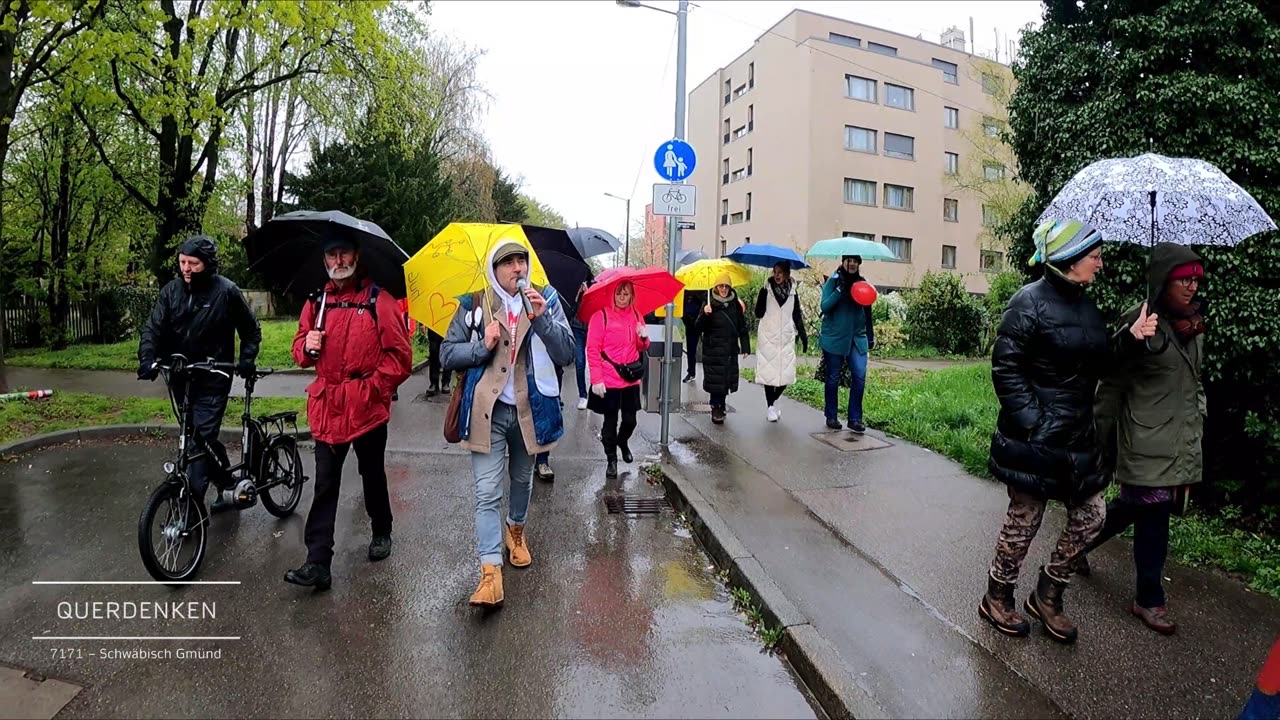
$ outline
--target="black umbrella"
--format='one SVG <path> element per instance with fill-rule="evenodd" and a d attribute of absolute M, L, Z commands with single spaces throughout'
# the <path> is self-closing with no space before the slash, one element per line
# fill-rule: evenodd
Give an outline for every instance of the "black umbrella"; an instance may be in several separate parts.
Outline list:
<path fill-rule="evenodd" d="M 322 288 L 328 281 L 323 250 L 326 241 L 336 236 L 351 241 L 359 249 L 359 264 L 377 285 L 397 299 L 406 297 L 406 284 L 403 267 L 409 256 L 377 224 L 356 218 L 339 211 L 307 211 L 303 210 L 277 216 L 243 239 L 251 270 L 262 276 L 274 290 L 301 299 Z"/>
<path fill-rule="evenodd" d="M 592 272 L 566 231 L 530 225 L 521 225 L 544 269 L 550 283 L 570 306 L 574 305 L 580 286 L 592 278 Z"/>
<path fill-rule="evenodd" d="M 615 253 L 622 245 L 622 241 L 605 231 L 594 228 L 572 228 L 565 231 L 583 258 L 595 257 Z"/>

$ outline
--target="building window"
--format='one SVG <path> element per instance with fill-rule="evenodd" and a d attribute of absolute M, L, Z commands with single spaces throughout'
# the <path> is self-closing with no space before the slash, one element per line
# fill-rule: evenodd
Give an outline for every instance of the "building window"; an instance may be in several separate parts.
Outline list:
<path fill-rule="evenodd" d="M 896 57 L 897 55 L 897 48 L 890 46 L 870 41 L 868 41 L 867 48 L 869 51 L 884 55 Z"/>
<path fill-rule="evenodd" d="M 876 81 L 871 79 L 850 75 L 846 75 L 846 96 L 850 98 L 874 103 L 878 102 L 877 95 Z"/>
<path fill-rule="evenodd" d="M 845 126 L 845 149 L 863 152 L 873 153 L 877 153 L 877 144 L 876 131 L 871 129 L 863 128 L 852 126 Z"/>
<path fill-rule="evenodd" d="M 850 47 L 861 47 L 861 40 L 855 37 L 843 35 L 838 33 L 831 32 L 829 35 L 829 41 L 833 43 L 844 45 Z"/>
<path fill-rule="evenodd" d="M 741 168 L 740 170 L 734 171 L 731 177 L 731 182 L 737 182 L 743 180 L 747 177 L 745 168 Z"/>
<path fill-rule="evenodd" d="M 994 227 L 1000 224 L 1000 219 L 998 211 L 991 206 L 983 204 L 982 209 L 982 224 L 986 227 Z"/>
<path fill-rule="evenodd" d="M 754 129 L 754 105 L 748 105 L 748 122 L 747 124 L 748 132 L 752 132 Z"/>
<path fill-rule="evenodd" d="M 945 82 L 952 84 L 958 84 L 958 65 L 934 58 L 932 60 L 932 66 L 942 71 Z"/>
<path fill-rule="evenodd" d="M 984 164 L 984 178 L 989 181 L 997 181 L 1005 179 L 1006 171 L 1005 167 L 1003 165 L 995 164 Z"/>
<path fill-rule="evenodd" d="M 876 202 L 875 182 L 846 178 L 844 182 L 844 202 L 850 204 L 875 206 Z"/>
<path fill-rule="evenodd" d="M 726 118 L 723 122 L 723 143 L 727 145 L 731 141 L 730 120 Z"/>
<path fill-rule="evenodd" d="M 744 222 L 744 212 L 733 213 L 730 217 L 730 224 L 739 224 Z"/>
<path fill-rule="evenodd" d="M 889 184 L 884 184 L 884 206 L 888 208 L 904 210 L 913 210 L 913 188 L 909 187 Z"/>
<path fill-rule="evenodd" d="M 733 139 L 735 140 L 740 139 L 747 134 L 747 129 L 746 124 L 736 129 L 733 134 Z"/>
<path fill-rule="evenodd" d="M 959 109 L 952 107 L 944 107 L 945 114 L 944 117 L 944 126 L 949 129 L 958 129 L 959 125 Z"/>
<path fill-rule="evenodd" d="M 884 154 L 890 157 L 894 157 L 902 159 L 914 159 L 914 138 L 909 136 L 895 134 L 886 132 L 884 136 Z"/>
<path fill-rule="evenodd" d="M 885 104 L 890 107 L 901 109 L 914 111 L 914 90 L 911 88 L 886 83 L 886 99 Z"/>
<path fill-rule="evenodd" d="M 736 99 L 747 93 L 748 87 L 745 83 L 736 89 L 733 94 L 733 98 Z"/>
<path fill-rule="evenodd" d="M 842 237 L 860 239 L 870 241 L 874 241 L 874 234 L 848 231 L 843 231 Z"/>
<path fill-rule="evenodd" d="M 1002 88 L 1003 83 L 999 77 L 993 74 L 987 73 L 982 74 L 982 85 L 984 93 L 991 95 L 997 95 Z"/>
<path fill-rule="evenodd" d="M 945 173 L 951 176 L 958 175 L 959 156 L 957 153 L 947 152 L 945 154 Z"/>
<path fill-rule="evenodd" d="M 731 97 L 732 80 L 725 80 L 725 87 L 724 104 L 727 105 L 731 102 L 732 96 Z"/>
<path fill-rule="evenodd" d="M 957 250 L 956 246 L 944 245 L 942 247 L 942 267 L 946 269 L 956 269 L 956 256 Z"/>
<path fill-rule="evenodd" d="M 750 63 L 749 64 L 748 72 L 749 76 L 748 83 L 748 88 L 754 88 L 755 81 L 754 80 L 754 62 Z"/>
<path fill-rule="evenodd" d="M 728 184 L 730 176 L 730 162 L 727 158 L 722 161 L 722 185 Z"/>
<path fill-rule="evenodd" d="M 944 210 L 943 212 L 944 220 L 950 222 L 958 222 L 958 199 L 944 198 Z"/>
<path fill-rule="evenodd" d="M 1003 269 L 1003 253 L 995 251 L 984 251 L 981 252 L 980 263 L 980 269 L 984 271 L 989 271 L 996 272 Z"/>
<path fill-rule="evenodd" d="M 749 148 L 747 152 L 748 156 L 747 161 L 747 176 L 750 177 L 753 173 L 753 148 Z"/>
<path fill-rule="evenodd" d="M 887 236 L 882 237 L 883 242 L 894 254 L 897 259 L 906 262 L 911 262 L 911 252 L 912 240 L 908 238 Z"/>
<path fill-rule="evenodd" d="M 722 199 L 721 210 L 720 224 L 724 225 L 728 224 L 728 211 L 729 201 L 726 199 Z"/>
<path fill-rule="evenodd" d="M 720 239 L 720 251 L 719 253 L 720 257 L 724 257 L 727 253 L 727 241 L 722 236 Z"/>
<path fill-rule="evenodd" d="M 746 195 L 746 202 L 745 217 L 746 221 L 750 221 L 752 213 L 752 193 L 748 192 Z"/>
<path fill-rule="evenodd" d="M 985 135 L 989 137 L 999 137 L 1001 129 L 999 122 L 997 120 L 987 117 L 983 117 L 983 130 Z"/>

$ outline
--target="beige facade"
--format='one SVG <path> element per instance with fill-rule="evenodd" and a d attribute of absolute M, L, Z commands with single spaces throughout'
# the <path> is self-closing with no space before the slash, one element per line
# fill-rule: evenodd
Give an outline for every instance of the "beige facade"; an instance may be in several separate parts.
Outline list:
<path fill-rule="evenodd" d="M 900 261 L 868 263 L 863 271 L 873 283 L 885 288 L 914 286 L 925 271 L 944 269 L 962 274 L 970 292 L 987 291 L 987 266 L 998 266 L 1004 258 L 981 249 L 983 201 L 946 176 L 948 163 L 971 168 L 972 131 L 1003 112 L 993 96 L 984 91 L 983 72 L 1005 74 L 998 82 L 1011 82 L 1007 67 L 984 62 L 959 49 L 797 9 L 759 38 L 747 52 L 697 86 L 689 96 L 688 139 L 699 155 L 693 179 L 698 195 L 696 229 L 682 232 L 682 245 L 718 257 L 749 241 L 794 247 L 803 254 L 815 241 L 857 233 L 885 243 L 901 256 Z"/>

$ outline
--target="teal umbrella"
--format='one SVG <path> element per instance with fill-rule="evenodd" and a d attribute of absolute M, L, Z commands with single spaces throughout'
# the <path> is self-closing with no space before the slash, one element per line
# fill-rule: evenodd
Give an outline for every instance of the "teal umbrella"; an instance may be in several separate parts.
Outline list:
<path fill-rule="evenodd" d="M 838 260 L 847 255 L 857 255 L 862 257 L 864 261 L 877 260 L 897 260 L 896 255 L 884 244 L 870 240 L 850 237 L 844 237 L 818 241 L 814 244 L 805 257 L 812 259 L 833 259 Z"/>

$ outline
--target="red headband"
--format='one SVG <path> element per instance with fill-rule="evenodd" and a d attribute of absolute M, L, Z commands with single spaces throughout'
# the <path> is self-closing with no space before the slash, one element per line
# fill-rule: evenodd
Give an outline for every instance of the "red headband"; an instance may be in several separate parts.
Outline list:
<path fill-rule="evenodd" d="M 1169 274 L 1168 279 L 1175 280 L 1185 278 L 1203 278 L 1205 274 L 1201 263 L 1192 261 L 1175 267 Z"/>

